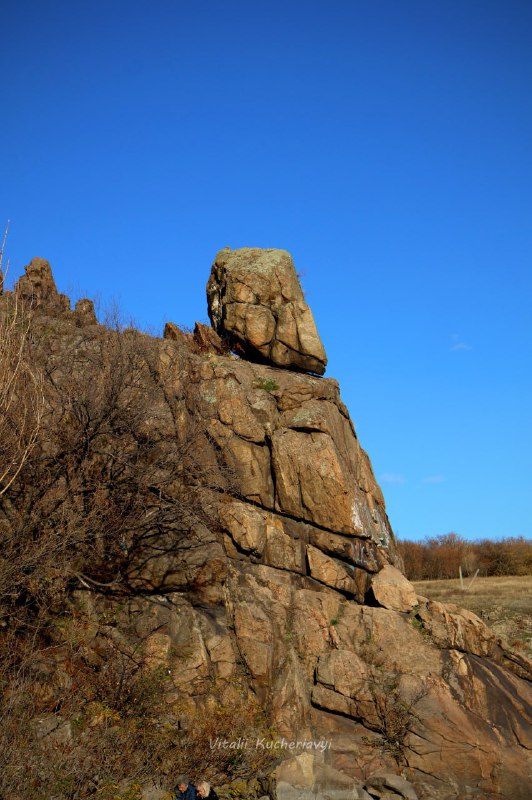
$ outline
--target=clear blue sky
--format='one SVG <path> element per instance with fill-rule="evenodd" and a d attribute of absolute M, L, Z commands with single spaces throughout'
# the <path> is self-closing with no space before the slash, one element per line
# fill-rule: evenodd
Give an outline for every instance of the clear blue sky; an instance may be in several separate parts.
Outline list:
<path fill-rule="evenodd" d="M 240 2 L 234 0 L 43 2 L 1 2 L 1 46 L 0 219 L 12 219 L 9 248 L 14 276 L 36 254 L 51 261 L 60 291 L 118 301 L 126 314 L 160 333 L 166 319 L 189 325 L 207 319 L 204 289 L 214 255 L 222 246 L 282 247 L 292 252 L 329 357 L 328 376 L 338 378 L 362 443 L 368 451 L 385 494 L 392 525 L 402 538 L 415 538 L 454 531 L 466 537 L 531 535 L 531 427 L 532 83 L 532 4 L 527 0 L 407 0 Z"/>

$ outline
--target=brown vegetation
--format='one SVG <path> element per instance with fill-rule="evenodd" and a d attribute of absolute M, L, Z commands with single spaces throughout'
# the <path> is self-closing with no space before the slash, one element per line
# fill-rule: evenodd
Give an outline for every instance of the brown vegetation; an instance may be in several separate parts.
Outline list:
<path fill-rule="evenodd" d="M 15 293 L 5 298 L 0 319 L 0 495 L 4 495 L 20 473 L 37 440 L 43 412 L 43 384 L 41 372 L 32 366 L 30 333 L 32 318 L 32 308 Z M 3 291 L 4 274 L 2 270 L 6 234 L 0 251 L 0 296 Z"/>
<path fill-rule="evenodd" d="M 82 798 L 98 793 L 101 797 L 136 798 L 138 781 L 152 774 L 167 778 L 187 767 L 210 777 L 253 774 L 259 767 L 254 750 L 240 754 L 203 747 L 200 760 L 193 747 L 232 730 L 247 734 L 263 731 L 256 708 L 237 690 L 231 710 L 221 706 L 203 715 L 168 704 L 169 679 L 164 660 L 149 657 L 146 634 L 130 627 L 131 603 L 156 601 L 176 591 L 194 591 L 194 581 L 182 569 L 183 550 L 189 557 L 202 543 L 206 526 L 216 531 L 210 467 L 201 461 L 200 432 L 188 418 L 178 417 L 158 380 L 157 343 L 136 331 L 92 325 L 78 327 L 37 311 L 15 291 L 4 295 L 0 307 L 0 480 L 0 795 L 16 798 Z"/>
<path fill-rule="evenodd" d="M 421 542 L 402 540 L 398 542 L 399 551 L 404 563 L 406 576 L 412 581 L 449 579 L 458 577 L 460 566 L 464 575 L 472 575 L 478 570 L 480 576 L 527 575 L 532 574 L 532 542 L 522 537 L 512 537 L 495 540 L 485 539 L 473 541 L 467 541 L 455 533 L 428 538 Z"/>
<path fill-rule="evenodd" d="M 140 795 L 137 790 L 148 777 L 157 776 L 162 785 L 170 789 L 176 774 L 186 769 L 196 780 L 205 775 L 214 781 L 254 777 L 271 761 L 271 753 L 252 748 L 239 750 L 211 747 L 217 736 L 232 738 L 265 735 L 267 731 L 259 709 L 246 692 L 235 692 L 235 699 L 230 707 L 221 705 L 197 708 L 194 713 L 183 711 L 178 701 L 169 704 L 166 697 L 173 686 L 163 662 L 149 657 L 145 638 L 136 638 L 124 622 L 129 613 L 118 608 L 115 601 L 107 601 L 112 624 L 100 624 L 95 640 L 90 633 L 95 618 L 78 610 L 76 616 L 66 615 L 53 621 L 57 631 L 51 631 L 47 649 L 35 648 L 15 681 L 12 675 L 4 697 L 0 742 L 2 757 L 0 784 L 2 796 L 25 799 L 107 797 L 116 800 L 136 800 Z M 51 684 L 49 680 L 51 669 L 62 681 Z"/>

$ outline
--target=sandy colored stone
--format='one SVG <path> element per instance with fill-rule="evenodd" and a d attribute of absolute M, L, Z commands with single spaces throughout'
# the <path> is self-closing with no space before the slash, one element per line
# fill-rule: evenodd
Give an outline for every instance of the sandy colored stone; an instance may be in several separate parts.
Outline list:
<path fill-rule="evenodd" d="M 218 413 L 221 422 L 231 428 L 238 437 L 260 444 L 265 440 L 265 431 L 258 421 L 247 402 L 240 396 L 231 396 L 227 395 L 222 398 L 218 404 Z"/>
<path fill-rule="evenodd" d="M 193 339 L 194 343 L 200 352 L 222 354 L 226 352 L 227 348 L 214 330 L 210 327 L 196 321 L 193 333 Z"/>
<path fill-rule="evenodd" d="M 272 624 L 268 616 L 258 604 L 251 602 L 245 602 L 236 606 L 234 617 L 235 632 L 237 637 L 239 648 L 253 677 L 264 682 L 265 678 L 270 680 L 272 672 L 273 642 Z"/>
<path fill-rule="evenodd" d="M 169 321 L 165 325 L 163 333 L 163 338 L 167 340 L 176 342 L 183 345 L 187 342 L 188 337 L 186 333 L 179 328 L 175 323 Z"/>
<path fill-rule="evenodd" d="M 58 292 L 49 262 L 41 258 L 33 258 L 28 266 L 24 266 L 25 274 L 17 282 L 15 286 L 15 291 L 25 300 L 31 303 L 34 308 L 41 307 L 45 307 L 51 310 L 64 310 L 65 305 L 62 301 Z"/>
<path fill-rule="evenodd" d="M 268 512 L 251 505 L 233 499 L 229 499 L 220 506 L 220 522 L 223 529 L 227 531 L 238 548 L 249 554 L 253 554 L 261 557 L 266 543 L 266 531 Z"/>
<path fill-rule="evenodd" d="M 367 683 L 369 676 L 369 671 L 365 662 L 355 653 L 351 650 L 332 650 L 321 655 L 316 670 L 316 680 L 323 685 L 345 696 L 354 698 L 358 697 Z"/>
<path fill-rule="evenodd" d="M 418 800 L 418 796 L 412 784 L 399 775 L 388 773 L 380 773 L 372 776 L 366 780 L 365 789 L 380 798 L 385 798 L 387 793 L 406 800 Z"/>
<path fill-rule="evenodd" d="M 300 541 L 285 533 L 283 525 L 278 516 L 272 514 L 266 528 L 266 546 L 264 552 L 265 563 L 276 568 L 289 570 L 295 573 L 302 573 L 304 570 L 304 559 L 302 547 Z"/>
<path fill-rule="evenodd" d="M 293 430 L 282 429 L 275 432 L 272 437 L 272 461 L 276 483 L 276 508 L 304 520 L 327 528 L 334 531 L 353 533 L 352 511 L 354 496 L 347 468 L 341 460 L 332 438 L 326 434 L 318 432 L 307 433 Z"/>
<path fill-rule="evenodd" d="M 219 335 L 226 338 L 234 350 L 241 350 L 249 358 L 267 361 L 275 366 L 323 374 L 327 363 L 325 352 L 317 331 L 312 313 L 306 302 L 290 255 L 284 250 L 245 248 L 234 250 L 226 248 L 217 254 L 207 286 L 208 309 L 212 325 Z"/>
<path fill-rule="evenodd" d="M 498 639 L 479 617 L 472 612 L 452 604 L 445 604 L 420 598 L 420 602 L 417 613 L 432 640 L 440 646 L 465 651 L 481 656 L 493 656 L 498 644 Z"/>
<path fill-rule="evenodd" d="M 77 301 L 75 305 L 75 313 L 77 320 L 81 326 L 97 324 L 97 320 L 93 301 L 86 298 L 84 298 Z"/>
<path fill-rule="evenodd" d="M 373 542 L 362 539 L 350 538 L 318 529 L 312 528 L 309 535 L 309 540 L 311 544 L 326 553 L 333 556 L 337 556 L 355 566 L 361 567 L 371 572 L 376 572 L 380 569 L 379 558 L 376 546 Z"/>
<path fill-rule="evenodd" d="M 390 565 L 386 565 L 378 574 L 373 577 L 371 586 L 376 602 L 383 607 L 389 609 L 402 612 L 408 612 L 417 605 L 417 598 L 415 590 L 413 586 L 399 570 Z"/>
<path fill-rule="evenodd" d="M 97 632 L 103 625 L 125 651 L 146 652 L 147 663 L 163 667 L 168 678 L 169 716 L 174 703 L 189 723 L 200 709 L 219 704 L 229 709 L 247 696 L 255 698 L 271 716 L 273 728 L 288 738 L 331 739 L 331 750 L 279 768 L 278 800 L 369 798 L 352 778 L 377 773 L 389 783 L 371 787 L 383 797 L 405 796 L 405 786 L 394 783 L 398 766 L 386 745 L 386 727 L 381 716 L 386 699 L 413 706 L 403 744 L 401 773 L 423 800 L 529 800 L 531 667 L 526 659 L 510 651 L 473 613 L 415 597 L 406 579 L 388 565 L 395 559 L 394 542 L 384 503 L 368 457 L 360 445 L 335 381 L 217 353 L 184 335 L 180 345 L 155 339 L 152 346 L 158 355 L 142 380 L 152 403 L 153 420 L 167 436 L 167 443 L 192 431 L 195 474 L 202 485 L 201 502 L 215 508 L 212 525 L 198 524 L 184 532 L 178 549 L 154 555 L 137 575 L 132 607 L 120 612 L 114 600 L 86 590 L 72 593 L 72 604 L 91 608 L 90 634 L 82 645 L 89 665 L 98 666 L 103 656 Z M 251 280 L 233 283 L 232 311 L 235 327 L 263 348 L 275 321 L 277 356 L 283 361 L 291 351 L 285 340 L 301 335 L 292 313 L 298 302 L 288 292 L 276 314 L 258 298 L 267 297 L 271 276 L 257 268 Z M 57 354 L 80 339 L 77 311 L 69 315 L 45 264 L 37 260 L 27 269 L 22 290 L 39 296 L 44 345 Z M 70 652 L 54 645 L 45 656 L 56 660 L 35 677 L 35 693 L 45 691 L 51 709 L 56 689 L 68 688 Z M 372 574 L 375 604 L 366 589 Z M 9 301 L 9 292 L 0 297 L 0 306 Z"/>
<path fill-rule="evenodd" d="M 358 595 L 358 587 L 353 575 L 344 564 L 328 556 L 312 545 L 307 545 L 307 558 L 309 566 L 309 570 L 312 577 L 328 586 L 354 596 Z"/>
<path fill-rule="evenodd" d="M 268 448 L 243 439 L 237 436 L 230 436 L 224 444 L 225 451 L 229 465 L 234 471 L 240 487 L 241 494 L 250 500 L 264 506 L 272 508 L 274 503 L 274 488 L 270 468 L 270 454 Z"/>

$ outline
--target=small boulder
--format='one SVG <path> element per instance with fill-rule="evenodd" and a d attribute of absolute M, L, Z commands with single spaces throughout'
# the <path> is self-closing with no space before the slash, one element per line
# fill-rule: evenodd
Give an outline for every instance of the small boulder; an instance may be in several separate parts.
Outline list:
<path fill-rule="evenodd" d="M 305 300 L 291 256 L 285 250 L 252 248 L 231 249 L 226 247 L 217 254 L 207 286 L 207 294 L 209 317 L 215 330 L 231 347 L 251 360 L 266 362 L 276 366 L 324 375 L 327 362 L 326 354 L 317 331 L 312 313 Z"/>
<path fill-rule="evenodd" d="M 188 341 L 189 337 L 186 333 L 179 328 L 175 323 L 171 322 L 167 322 L 164 327 L 163 338 L 170 341 L 176 342 L 183 345 Z"/>
<path fill-rule="evenodd" d="M 369 793 L 372 798 L 378 798 L 381 800 L 387 800 L 387 798 L 400 798 L 400 800 L 418 800 L 418 796 L 412 784 L 400 776 L 390 773 L 383 773 L 374 775 L 366 781 L 365 788 Z"/>
<path fill-rule="evenodd" d="M 396 568 L 390 565 L 386 565 L 373 577 L 371 587 L 374 598 L 378 605 L 388 609 L 403 612 L 410 612 L 418 602 L 416 593 L 414 588 L 404 575 Z"/>

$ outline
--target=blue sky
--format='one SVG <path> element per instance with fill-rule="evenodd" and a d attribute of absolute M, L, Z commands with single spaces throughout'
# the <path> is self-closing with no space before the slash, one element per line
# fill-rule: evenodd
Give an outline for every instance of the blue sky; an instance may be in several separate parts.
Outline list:
<path fill-rule="evenodd" d="M 188 2 L 9 2 L 0 3 L 1 31 L 0 220 L 11 218 L 9 247 L 14 277 L 34 255 L 50 259 L 60 291 L 118 301 L 125 315 L 160 334 L 166 319 L 188 325 L 207 319 L 204 289 L 214 255 L 223 246 L 283 247 L 292 253 L 329 357 L 328 376 L 339 379 L 343 396 L 384 491 L 392 525 L 402 538 L 415 538 L 455 531 L 466 537 L 531 535 L 531 342 L 530 310 L 532 229 L 532 4 L 524 0 L 403 0 L 276 2 Z"/>

